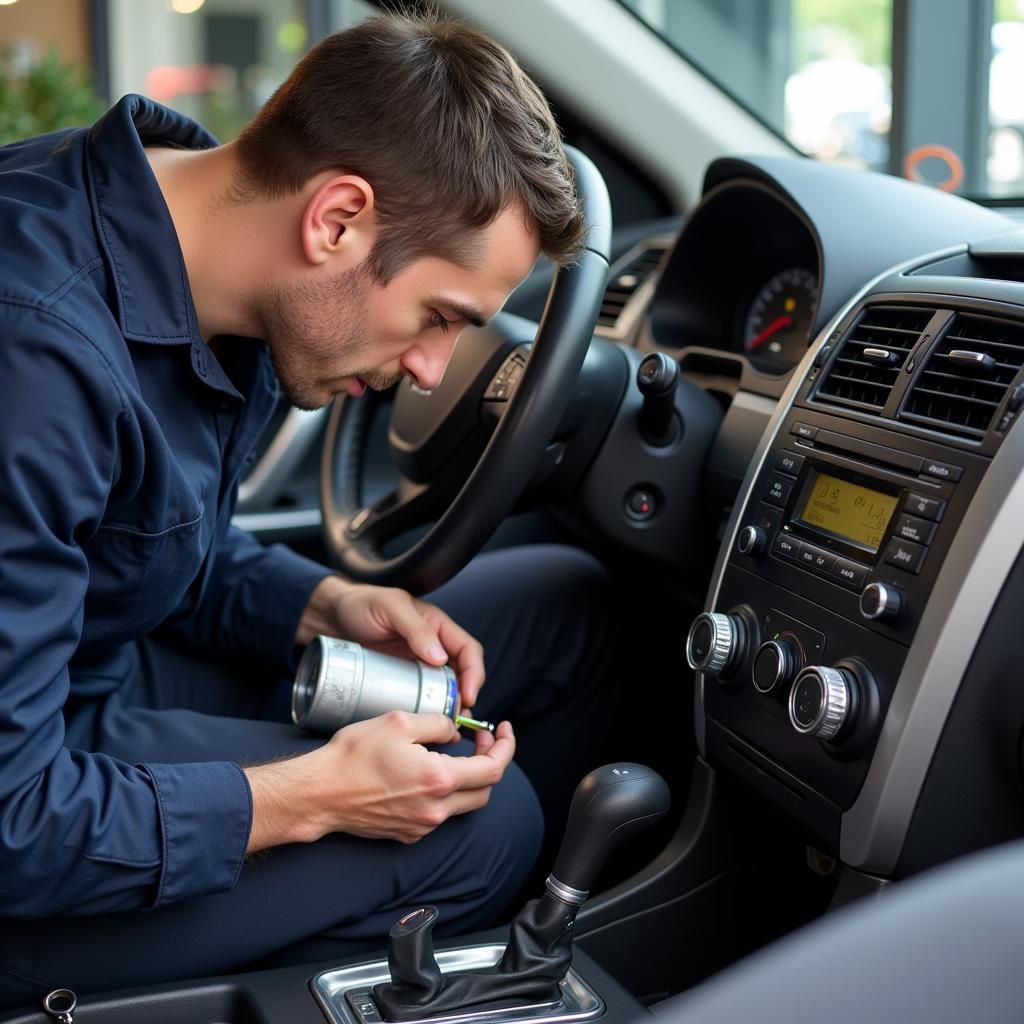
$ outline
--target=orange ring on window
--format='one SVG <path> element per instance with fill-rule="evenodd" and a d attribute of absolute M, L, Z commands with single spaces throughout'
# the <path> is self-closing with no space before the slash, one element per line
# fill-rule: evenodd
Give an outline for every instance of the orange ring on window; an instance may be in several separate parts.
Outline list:
<path fill-rule="evenodd" d="M 923 160 L 934 158 L 945 163 L 950 172 L 948 178 L 933 186 L 939 190 L 952 193 L 962 184 L 964 177 L 964 165 L 958 154 L 948 146 L 937 144 L 924 144 L 913 149 L 906 154 L 903 165 L 904 176 L 911 181 L 924 182 L 923 178 L 917 171 Z"/>

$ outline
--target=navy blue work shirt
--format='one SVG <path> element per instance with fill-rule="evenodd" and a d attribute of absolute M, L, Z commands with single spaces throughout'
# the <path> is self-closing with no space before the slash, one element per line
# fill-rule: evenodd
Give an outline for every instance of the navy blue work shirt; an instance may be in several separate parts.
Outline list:
<path fill-rule="evenodd" d="M 0 916 L 26 916 L 145 908 L 231 888 L 240 870 L 251 826 L 251 792 L 236 763 L 130 764 L 68 746 L 62 709 L 69 698 L 91 699 L 118 681 L 96 667 L 160 624 L 198 650 L 248 654 L 289 671 L 297 623 L 313 588 L 330 571 L 281 546 L 266 548 L 230 524 L 239 472 L 274 407 L 278 387 L 264 343 L 235 338 L 222 365 L 201 336 L 175 228 L 142 148 L 145 144 L 201 149 L 217 144 L 199 125 L 140 96 L 126 96 L 92 127 L 54 133 L 0 148 L 0 649 Z"/>

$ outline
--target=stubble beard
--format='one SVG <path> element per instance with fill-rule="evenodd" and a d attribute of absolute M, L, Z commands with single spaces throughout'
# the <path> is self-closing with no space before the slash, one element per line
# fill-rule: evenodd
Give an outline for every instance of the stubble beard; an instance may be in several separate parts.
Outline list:
<path fill-rule="evenodd" d="M 401 373 L 389 373 L 365 364 L 369 364 L 370 346 L 363 332 L 366 320 L 367 292 L 372 284 L 369 272 L 358 266 L 330 282 L 297 284 L 272 290 L 264 303 L 260 319 L 282 392 L 292 405 L 302 410 L 315 410 L 323 407 L 332 396 L 329 384 L 312 377 L 310 366 L 345 353 L 352 366 L 345 376 L 359 377 L 373 390 L 386 390 L 401 378 Z"/>

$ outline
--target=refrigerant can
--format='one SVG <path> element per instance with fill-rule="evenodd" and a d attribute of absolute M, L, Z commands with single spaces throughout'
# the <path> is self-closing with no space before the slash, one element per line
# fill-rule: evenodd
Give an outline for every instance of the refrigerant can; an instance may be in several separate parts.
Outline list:
<path fill-rule="evenodd" d="M 449 666 L 436 667 L 420 662 L 377 653 L 350 641 L 321 635 L 313 639 L 303 654 L 296 674 L 292 698 L 292 718 L 296 725 L 313 732 L 331 733 L 352 722 L 369 719 L 393 710 L 442 713 L 454 719 L 457 705 L 457 681 Z"/>

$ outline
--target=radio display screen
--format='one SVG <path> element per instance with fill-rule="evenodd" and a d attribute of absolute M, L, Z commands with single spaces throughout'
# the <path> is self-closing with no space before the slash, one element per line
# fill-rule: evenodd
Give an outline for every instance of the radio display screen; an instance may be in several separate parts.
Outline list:
<path fill-rule="evenodd" d="M 806 499 L 798 517 L 799 522 L 834 535 L 876 552 L 881 542 L 898 501 L 898 496 L 878 491 L 839 477 L 817 472 L 808 488 Z"/>

